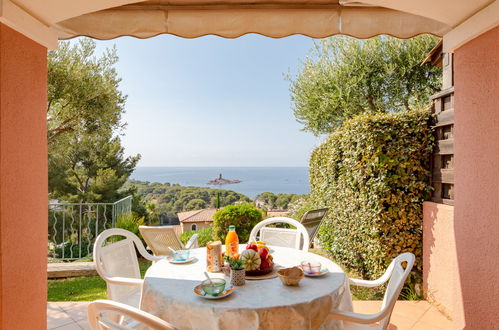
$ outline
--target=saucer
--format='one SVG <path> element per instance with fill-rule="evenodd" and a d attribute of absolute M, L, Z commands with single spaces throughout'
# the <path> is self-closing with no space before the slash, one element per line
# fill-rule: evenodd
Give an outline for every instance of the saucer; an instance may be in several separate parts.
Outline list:
<path fill-rule="evenodd" d="M 319 277 L 324 275 L 330 272 L 329 271 L 328 269 L 321 269 L 320 272 L 309 273 L 304 271 L 304 275 L 310 277 Z"/>
<path fill-rule="evenodd" d="M 234 289 L 233 286 L 229 285 L 225 288 L 223 292 L 216 296 L 209 295 L 205 293 L 201 286 L 201 284 L 199 284 L 193 290 L 195 294 L 203 298 L 208 299 L 221 299 L 226 297 L 233 293 Z"/>
<path fill-rule="evenodd" d="M 185 260 L 175 260 L 170 256 L 166 258 L 170 263 L 175 264 L 183 264 L 191 262 L 195 259 L 195 257 L 191 257 Z"/>

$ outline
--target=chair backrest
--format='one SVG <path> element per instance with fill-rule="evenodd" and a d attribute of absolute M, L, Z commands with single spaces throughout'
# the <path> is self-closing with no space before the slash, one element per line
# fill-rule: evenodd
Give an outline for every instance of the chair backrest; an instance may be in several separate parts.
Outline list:
<path fill-rule="evenodd" d="M 305 227 L 297 221 L 293 219 L 285 217 L 274 217 L 262 221 L 253 228 L 250 234 L 250 242 L 256 240 L 256 239 L 260 231 L 260 240 L 265 242 L 269 245 L 281 246 L 299 249 L 302 241 L 303 243 L 301 249 L 304 251 L 308 251 L 310 242 L 309 240 L 309 236 Z M 268 225 L 275 224 L 278 223 L 285 223 L 294 226 L 296 229 L 264 227 Z"/>
<path fill-rule="evenodd" d="M 98 274 L 105 280 L 112 277 L 141 278 L 135 245 L 141 254 L 147 253 L 142 243 L 138 237 L 132 233 L 123 229 L 114 228 L 103 231 L 97 238 L 94 245 L 93 253 L 94 261 Z M 107 283 L 108 291 L 108 298 L 119 301 L 135 292 L 136 288 L 117 284 L 113 284 Z M 106 244 L 107 239 L 113 236 L 124 236 L 124 239 Z"/>
<path fill-rule="evenodd" d="M 170 247 L 175 250 L 183 249 L 183 245 L 176 233 L 174 226 L 140 226 L 139 229 L 140 233 L 150 249 L 152 250 L 154 255 L 159 256 L 168 256 L 173 254 L 169 248 Z"/>
<path fill-rule="evenodd" d="M 309 235 L 310 240 L 312 243 L 314 239 L 323 220 L 327 212 L 328 208 L 322 208 L 320 209 L 316 209 L 307 211 L 301 218 L 300 222 L 306 229 Z"/>
<path fill-rule="evenodd" d="M 162 319 L 133 307 L 117 302 L 106 300 L 97 300 L 89 304 L 87 312 L 89 324 L 93 330 L 138 329 L 169 330 L 176 329 L 175 327 Z"/>
<path fill-rule="evenodd" d="M 385 314 L 384 318 L 379 321 L 383 329 L 387 329 L 392 311 L 404 285 L 406 279 L 411 271 L 415 261 L 415 257 L 414 254 L 408 252 L 406 253 L 402 253 L 393 260 L 384 274 L 380 279 L 381 280 L 387 277 L 390 277 L 382 304 L 380 313 Z M 402 263 L 406 263 L 405 270 L 402 265 Z"/>

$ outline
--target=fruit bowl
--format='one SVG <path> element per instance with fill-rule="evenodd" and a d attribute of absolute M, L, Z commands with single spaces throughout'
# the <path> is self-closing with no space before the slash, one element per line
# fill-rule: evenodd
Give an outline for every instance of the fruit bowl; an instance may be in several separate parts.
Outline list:
<path fill-rule="evenodd" d="M 273 271 L 273 263 L 271 266 L 266 268 L 254 270 L 248 271 L 245 272 L 247 276 L 258 276 L 265 275 Z"/>
<path fill-rule="evenodd" d="M 261 276 L 266 275 L 272 272 L 274 268 L 273 258 L 270 254 L 267 247 L 264 246 L 264 242 L 259 242 L 261 246 L 259 247 L 255 244 L 248 244 L 245 249 L 241 254 L 240 258 L 244 261 L 246 272 L 245 271 L 246 276 Z"/>

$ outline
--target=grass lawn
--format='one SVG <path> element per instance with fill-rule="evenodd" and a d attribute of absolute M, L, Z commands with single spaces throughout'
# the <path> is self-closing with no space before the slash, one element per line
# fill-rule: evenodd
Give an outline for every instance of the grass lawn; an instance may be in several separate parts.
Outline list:
<path fill-rule="evenodd" d="M 92 301 L 98 299 L 106 299 L 107 295 L 106 290 L 106 283 L 98 276 L 93 276 L 89 277 L 78 277 L 63 279 L 48 280 L 48 301 Z M 150 265 L 152 263 L 146 260 L 139 259 L 139 265 L 142 276 Z"/>

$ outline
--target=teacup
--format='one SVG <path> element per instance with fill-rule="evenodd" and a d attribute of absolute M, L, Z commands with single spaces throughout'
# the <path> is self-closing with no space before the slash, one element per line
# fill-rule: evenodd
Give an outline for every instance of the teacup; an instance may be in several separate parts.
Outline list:
<path fill-rule="evenodd" d="M 204 280 L 201 284 L 201 286 L 204 292 L 208 295 L 214 296 L 218 296 L 220 294 L 224 291 L 226 284 L 226 280 L 217 278 L 213 278 L 212 277 L 211 282 L 208 280 Z"/>
<path fill-rule="evenodd" d="M 301 266 L 302 270 L 306 273 L 312 274 L 316 273 L 320 273 L 321 267 L 321 263 L 316 261 L 308 261 L 306 260 L 301 262 Z"/>
<path fill-rule="evenodd" d="M 178 250 L 173 253 L 173 260 L 176 261 L 185 261 L 189 258 L 190 252 L 189 250 Z"/>

